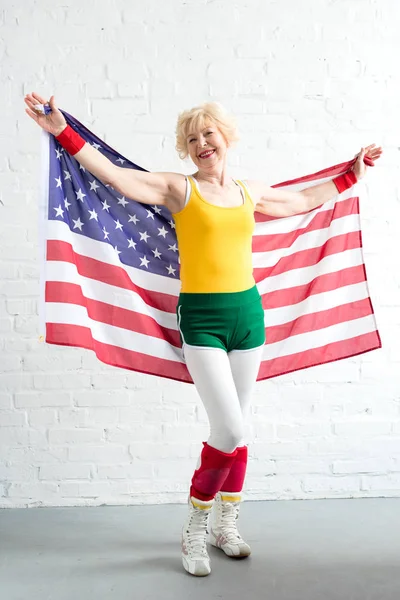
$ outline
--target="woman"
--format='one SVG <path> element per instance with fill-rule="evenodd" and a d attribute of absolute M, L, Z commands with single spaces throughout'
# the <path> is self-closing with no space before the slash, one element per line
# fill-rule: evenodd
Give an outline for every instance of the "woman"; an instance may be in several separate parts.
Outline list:
<path fill-rule="evenodd" d="M 326 202 L 352 185 L 366 173 L 365 163 L 372 165 L 383 151 L 374 144 L 361 149 L 353 170 L 329 182 L 297 192 L 274 189 L 258 181 L 243 182 L 232 179 L 227 172 L 227 150 L 238 137 L 233 119 L 216 103 L 207 103 L 179 115 L 176 132 L 176 147 L 181 158 L 190 157 L 198 170 L 189 178 L 177 173 L 149 173 L 116 166 L 78 135 L 67 123 L 51 97 L 46 115 L 43 110 L 46 100 L 34 93 L 26 96 L 27 114 L 44 129 L 55 136 L 61 145 L 89 172 L 125 196 L 146 204 L 159 204 L 168 208 L 175 220 L 181 265 L 181 291 L 177 308 L 178 322 L 186 364 L 207 412 L 210 425 L 210 437 L 204 444 L 198 464 L 191 481 L 188 516 L 182 532 L 182 562 L 186 571 L 199 577 L 210 574 L 210 562 L 206 547 L 208 524 L 213 506 L 213 517 L 208 538 L 212 545 L 220 548 L 230 557 L 244 557 L 250 555 L 250 547 L 241 538 L 236 525 L 247 463 L 247 448 L 243 439 L 243 429 L 260 363 L 265 339 L 264 315 L 260 297 L 253 277 L 251 252 L 255 210 L 276 217 L 283 217 L 308 211 Z"/>

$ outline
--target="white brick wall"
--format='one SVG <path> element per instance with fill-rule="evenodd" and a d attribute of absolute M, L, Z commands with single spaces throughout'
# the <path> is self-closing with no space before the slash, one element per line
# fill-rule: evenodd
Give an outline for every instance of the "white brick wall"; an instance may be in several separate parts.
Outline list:
<path fill-rule="evenodd" d="M 0 506 L 125 504 L 184 501 L 202 441 L 207 435 L 207 420 L 193 387 L 102 366 L 90 352 L 44 345 L 38 341 L 38 237 L 39 131 L 24 114 L 23 93 L 34 90 L 46 95 L 54 92 L 59 105 L 75 115 L 117 149 L 148 169 L 190 171 L 190 164 L 180 162 L 174 151 L 175 121 L 178 111 L 213 97 L 237 114 L 243 139 L 230 158 L 236 176 L 252 176 L 273 183 L 350 159 L 364 143 L 384 144 L 385 154 L 367 180 L 367 198 L 362 208 L 364 246 L 371 293 L 383 341 L 383 350 L 258 384 L 248 428 L 251 458 L 246 488 L 249 499 L 399 496 L 400 487 L 400 280 L 398 242 L 400 211 L 398 114 L 400 78 L 394 58 L 400 51 L 398 28 L 400 6 L 397 0 L 298 1 L 158 0 L 114 0 L 110 2 L 67 0 L 59 7 L 50 0 L 27 1 L 21 4 L 3 0 L 0 15 L 0 45 L 2 104 L 0 119 L 0 372 Z"/>

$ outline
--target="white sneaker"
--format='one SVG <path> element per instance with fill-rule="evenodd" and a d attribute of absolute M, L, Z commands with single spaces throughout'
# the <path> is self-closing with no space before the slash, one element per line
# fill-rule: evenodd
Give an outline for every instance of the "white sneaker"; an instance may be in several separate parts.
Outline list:
<path fill-rule="evenodd" d="M 208 522 L 214 501 L 205 502 L 193 497 L 189 498 L 189 512 L 182 531 L 182 561 L 184 569 L 189 573 L 196 576 L 205 576 L 211 573 L 210 561 L 206 546 Z"/>
<path fill-rule="evenodd" d="M 251 548 L 242 538 L 238 531 L 236 522 L 238 518 L 241 499 L 241 495 L 238 494 L 220 492 L 216 495 L 212 522 L 208 541 L 214 546 L 223 550 L 227 556 L 235 558 L 248 557 L 251 553 Z"/>

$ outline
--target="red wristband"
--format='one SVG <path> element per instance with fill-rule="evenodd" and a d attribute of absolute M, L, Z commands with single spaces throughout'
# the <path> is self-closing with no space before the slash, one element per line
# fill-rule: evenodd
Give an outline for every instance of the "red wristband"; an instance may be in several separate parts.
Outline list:
<path fill-rule="evenodd" d="M 354 171 L 350 171 L 348 172 L 343 174 L 337 177 L 332 180 L 336 186 L 340 194 L 341 193 L 350 188 L 356 183 L 357 183 L 357 179 L 354 173 Z"/>
<path fill-rule="evenodd" d="M 57 140 L 61 145 L 69 154 L 74 155 L 82 149 L 86 142 L 70 125 L 66 125 L 68 126 L 57 136 L 55 136 Z"/>

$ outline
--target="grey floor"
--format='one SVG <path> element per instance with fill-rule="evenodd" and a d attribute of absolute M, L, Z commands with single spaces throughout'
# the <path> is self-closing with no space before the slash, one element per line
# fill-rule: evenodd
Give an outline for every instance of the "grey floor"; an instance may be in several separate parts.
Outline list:
<path fill-rule="evenodd" d="M 6 600 L 154 600 L 212 600 L 216 599 L 239 600 L 400 600 L 400 499 L 358 499 L 344 500 L 249 502 L 243 503 L 240 521 L 242 534 L 252 546 L 253 554 L 249 559 L 237 561 L 228 558 L 219 550 L 211 548 L 212 574 L 205 578 L 195 578 L 185 573 L 181 566 L 179 548 L 180 529 L 187 508 L 182 505 L 76 508 L 20 509 L 0 511 L 0 598 Z"/>

